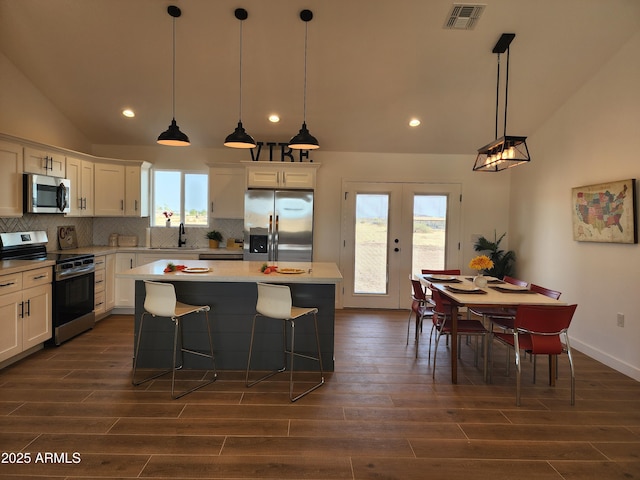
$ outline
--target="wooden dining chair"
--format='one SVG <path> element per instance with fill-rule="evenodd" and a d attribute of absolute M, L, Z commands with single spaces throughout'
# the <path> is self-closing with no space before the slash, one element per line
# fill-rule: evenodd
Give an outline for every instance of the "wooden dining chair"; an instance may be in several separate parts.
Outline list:
<path fill-rule="evenodd" d="M 515 353 L 515 363 L 517 372 L 516 389 L 516 405 L 521 406 L 521 361 L 520 350 L 528 351 L 534 356 L 539 354 L 554 355 L 559 355 L 566 352 L 568 357 L 571 373 L 571 405 L 575 405 L 575 375 L 571 349 L 567 332 L 578 305 L 547 305 L 543 306 L 529 305 L 522 305 L 518 306 L 512 332 L 494 332 L 492 337 L 514 349 Z"/>
<path fill-rule="evenodd" d="M 434 314 L 431 305 L 427 301 L 425 292 L 419 280 L 414 279 L 410 275 L 409 279 L 412 286 L 412 304 L 408 319 L 407 330 L 407 338 L 406 343 L 408 346 L 409 333 L 412 317 L 415 316 L 415 337 L 416 347 L 415 356 L 418 357 L 419 342 L 423 324 L 423 319 L 426 317 L 430 317 Z"/>

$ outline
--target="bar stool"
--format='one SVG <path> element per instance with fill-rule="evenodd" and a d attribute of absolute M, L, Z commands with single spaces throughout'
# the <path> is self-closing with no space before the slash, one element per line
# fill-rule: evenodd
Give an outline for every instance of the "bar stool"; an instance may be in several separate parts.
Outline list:
<path fill-rule="evenodd" d="M 211 331 L 208 315 L 210 309 L 209 305 L 201 306 L 195 306 L 177 302 L 174 284 L 148 281 L 144 280 L 146 296 L 144 304 L 144 311 L 140 319 L 134 359 L 132 378 L 132 384 L 136 386 L 166 374 L 172 371 L 171 397 L 176 399 L 214 382 L 217 376 Z M 142 336 L 144 319 L 146 314 L 156 317 L 170 318 L 174 323 L 173 368 L 139 381 L 135 380 L 140 345 Z M 176 371 L 182 368 L 184 360 L 184 353 L 211 358 L 214 376 L 211 380 L 207 380 L 188 390 L 175 395 L 175 377 Z M 204 313 L 207 327 L 209 347 L 209 352 L 202 352 L 184 348 L 181 318 L 192 313 Z M 177 366 L 177 357 L 179 349 L 181 357 L 181 364 Z M 180 347 L 178 350 L 178 340 L 180 336 Z"/>
<path fill-rule="evenodd" d="M 289 286 L 257 283 L 258 295 L 255 314 L 253 320 L 248 360 L 245 381 L 246 386 L 250 387 L 278 373 L 286 371 L 287 367 L 287 355 L 289 355 L 289 396 L 291 403 L 296 401 L 324 384 L 324 379 L 319 338 L 317 324 L 317 308 L 305 308 L 292 306 L 291 292 Z M 255 381 L 249 382 L 249 375 L 254 342 L 256 319 L 260 316 L 282 322 L 283 330 L 283 367 L 269 373 Z M 294 363 L 294 357 L 300 357 L 310 359 L 318 362 L 320 371 L 320 382 L 296 396 L 293 395 L 294 385 L 293 377 Z M 313 319 L 317 349 L 317 357 L 295 352 L 295 321 L 304 316 L 313 314 Z M 291 328 L 291 337 L 290 348 L 287 350 L 287 323 Z"/>

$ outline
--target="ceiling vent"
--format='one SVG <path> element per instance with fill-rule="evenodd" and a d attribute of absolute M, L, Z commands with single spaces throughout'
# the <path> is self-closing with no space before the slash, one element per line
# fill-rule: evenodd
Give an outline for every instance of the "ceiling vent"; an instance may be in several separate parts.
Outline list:
<path fill-rule="evenodd" d="M 444 27 L 445 29 L 470 30 L 475 27 L 486 5 L 482 5 L 478 4 L 474 5 L 468 4 L 453 4 L 451 9 L 447 17 Z"/>

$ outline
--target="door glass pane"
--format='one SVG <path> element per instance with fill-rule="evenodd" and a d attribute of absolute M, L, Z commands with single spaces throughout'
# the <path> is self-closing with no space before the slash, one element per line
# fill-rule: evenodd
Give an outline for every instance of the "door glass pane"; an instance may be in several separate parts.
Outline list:
<path fill-rule="evenodd" d="M 387 294 L 388 289 L 387 280 L 387 266 L 389 218 L 389 194 L 356 194 L 355 250 L 354 281 L 354 293 L 363 294 Z"/>
<path fill-rule="evenodd" d="M 413 217 L 413 235 L 412 270 L 413 274 L 421 273 L 421 269 L 445 269 L 445 253 L 447 206 L 447 195 L 425 195 L 415 194 L 414 198 Z"/>
<path fill-rule="evenodd" d="M 208 223 L 207 211 L 208 201 L 208 174 L 195 174 L 185 173 L 185 197 L 184 201 L 185 219 L 184 223 L 187 225 L 206 226 Z"/>

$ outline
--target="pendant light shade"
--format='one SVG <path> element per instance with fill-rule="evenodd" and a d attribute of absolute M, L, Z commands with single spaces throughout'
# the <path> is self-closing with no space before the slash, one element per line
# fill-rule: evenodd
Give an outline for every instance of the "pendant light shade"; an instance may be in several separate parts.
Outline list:
<path fill-rule="evenodd" d="M 254 139 L 247 133 L 243 127 L 242 122 L 238 122 L 238 124 L 234 132 L 227 136 L 224 143 L 225 146 L 233 148 L 253 148 L 257 145 Z"/>
<path fill-rule="evenodd" d="M 234 13 L 236 18 L 240 20 L 239 63 L 239 119 L 238 124 L 234 132 L 227 136 L 224 143 L 225 146 L 233 148 L 253 148 L 257 145 L 255 141 L 245 130 L 242 124 L 242 51 L 242 25 L 244 20 L 248 18 L 248 12 L 242 8 L 237 8 Z"/>
<path fill-rule="evenodd" d="M 304 76 L 303 99 L 303 121 L 302 126 L 297 135 L 296 135 L 290 140 L 288 145 L 291 149 L 304 150 L 311 150 L 319 148 L 318 140 L 310 134 L 306 124 L 306 94 L 307 72 L 307 38 L 308 22 L 312 20 L 314 14 L 309 10 L 302 10 L 300 13 L 301 20 L 305 22 L 304 64 Z"/>
<path fill-rule="evenodd" d="M 527 137 L 521 136 L 507 136 L 506 133 L 508 90 L 509 70 L 509 48 L 510 44 L 515 37 L 515 34 L 505 33 L 500 38 L 493 49 L 493 53 L 498 54 L 497 69 L 496 102 L 495 133 L 495 140 L 479 149 L 473 169 L 474 171 L 493 172 L 501 171 L 530 161 L 530 156 L 526 141 Z M 498 130 L 498 115 L 500 80 L 500 55 L 506 51 L 507 53 L 506 75 L 505 88 L 504 113 L 504 132 L 502 137 L 497 138 Z"/>
<path fill-rule="evenodd" d="M 292 138 L 289 143 L 289 147 L 293 149 L 310 150 L 319 148 L 319 144 L 316 138 L 310 134 L 308 130 L 305 122 L 303 122 L 302 127 L 299 131 L 299 133 Z"/>
<path fill-rule="evenodd" d="M 174 118 L 171 123 L 167 130 L 160 134 L 157 141 L 158 144 L 170 146 L 186 146 L 190 145 L 190 142 L 188 136 L 182 132 L 180 130 Z"/>
<path fill-rule="evenodd" d="M 176 18 L 180 17 L 181 13 L 180 7 L 170 6 L 167 9 L 168 14 L 173 18 L 173 60 L 172 70 L 173 74 L 172 85 L 172 102 L 173 118 L 171 123 L 167 130 L 160 134 L 157 140 L 157 144 L 172 146 L 188 146 L 190 143 L 188 136 L 184 133 L 180 131 L 175 119 L 175 64 L 176 52 L 175 43 L 176 45 L 175 26 Z"/>

